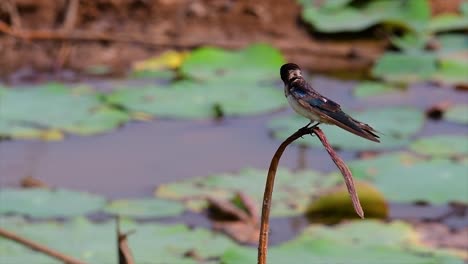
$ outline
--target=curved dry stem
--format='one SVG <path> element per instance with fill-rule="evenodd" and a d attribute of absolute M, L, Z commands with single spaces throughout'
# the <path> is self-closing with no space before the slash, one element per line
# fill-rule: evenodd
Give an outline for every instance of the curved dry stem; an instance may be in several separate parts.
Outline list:
<path fill-rule="evenodd" d="M 258 250 L 258 264 L 266 264 L 267 251 L 268 245 L 269 219 L 270 212 L 271 206 L 271 201 L 274 184 L 275 177 L 279 161 L 283 153 L 287 146 L 299 138 L 305 135 L 312 133 L 314 129 L 306 127 L 303 127 L 297 131 L 292 135 L 285 140 L 279 147 L 272 158 L 268 172 L 263 199 L 261 220 L 260 229 L 259 243 Z"/>
<path fill-rule="evenodd" d="M 364 214 L 355 188 L 351 172 L 344 162 L 333 149 L 321 129 L 316 126 L 311 127 L 303 127 L 289 137 L 280 145 L 272 158 L 268 172 L 263 199 L 262 210 L 258 251 L 258 264 L 266 264 L 268 246 L 269 226 L 269 218 L 271 206 L 271 202 L 275 177 L 280 158 L 287 146 L 302 136 L 313 133 L 316 134 L 334 162 L 340 170 L 343 176 L 356 212 L 361 218 L 364 218 Z"/>
<path fill-rule="evenodd" d="M 342 159 L 337 154 L 333 149 L 321 129 L 317 127 L 314 130 L 314 134 L 316 134 L 320 140 L 334 162 L 341 172 L 348 190 L 349 195 L 350 195 L 353 206 L 357 214 L 362 218 L 364 218 L 364 213 L 357 193 L 354 184 L 351 171 Z"/>
<path fill-rule="evenodd" d="M 36 242 L 30 240 L 8 231 L 4 229 L 0 228 L 0 236 L 10 240 L 14 241 L 30 248 L 33 250 L 40 252 L 54 258 L 67 264 L 86 264 L 86 263 L 72 257 L 59 252 L 49 248 Z"/>

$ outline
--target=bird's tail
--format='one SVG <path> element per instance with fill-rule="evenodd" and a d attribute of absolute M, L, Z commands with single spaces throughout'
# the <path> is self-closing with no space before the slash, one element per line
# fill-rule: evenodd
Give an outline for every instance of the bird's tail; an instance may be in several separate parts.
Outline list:
<path fill-rule="evenodd" d="M 379 137 L 376 133 L 380 133 L 367 124 L 361 122 L 351 117 L 342 111 L 339 112 L 327 112 L 328 116 L 331 117 L 331 121 L 336 125 L 354 134 L 375 142 L 380 142 Z"/>

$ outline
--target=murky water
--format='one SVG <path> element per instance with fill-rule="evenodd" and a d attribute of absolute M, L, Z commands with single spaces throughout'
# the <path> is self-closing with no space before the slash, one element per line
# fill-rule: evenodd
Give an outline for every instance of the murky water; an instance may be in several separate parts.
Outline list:
<path fill-rule="evenodd" d="M 272 117 L 286 114 L 292 110 L 286 109 L 276 113 L 250 117 L 230 118 L 220 121 L 188 121 L 156 120 L 149 122 L 134 122 L 127 124 L 114 132 L 99 136 L 83 137 L 71 136 L 60 142 L 16 141 L 0 141 L 0 187 L 17 186 L 21 178 L 32 175 L 50 185 L 102 194 L 110 198 L 137 197 L 151 196 L 155 187 L 160 184 L 193 177 L 225 172 L 233 172 L 245 167 L 267 168 L 273 154 L 280 142 L 270 137 L 267 124 Z M 313 80 L 314 86 L 325 95 L 341 103 L 344 109 L 362 109 L 370 107 L 412 105 L 424 109 L 442 101 L 468 102 L 468 93 L 424 84 L 413 85 L 407 92 L 364 99 L 357 99 L 351 96 L 352 81 L 341 81 L 318 77 Z M 312 168 L 324 172 L 335 170 L 335 166 L 326 153 L 320 149 L 306 149 L 291 145 L 283 155 L 280 165 L 294 169 Z M 277 241 L 291 237 L 306 224 L 303 218 L 273 220 L 272 240 Z M 428 215 L 437 215 L 448 208 L 440 208 L 428 207 L 419 211 L 410 206 L 392 206 L 392 218 L 423 218 Z M 429 135 L 441 133 L 450 133 L 459 134 L 468 132 L 467 127 L 442 121 L 428 120 L 420 135 Z M 187 214 L 181 218 L 183 222 L 204 225 L 208 223 L 202 217 Z M 356 158 L 357 152 L 340 152 L 345 161 Z M 460 221 L 467 223 L 466 214 L 453 220 L 458 227 Z M 282 92 L 280 86 L 277 92 Z M 413 216 L 410 212 L 416 212 Z"/>

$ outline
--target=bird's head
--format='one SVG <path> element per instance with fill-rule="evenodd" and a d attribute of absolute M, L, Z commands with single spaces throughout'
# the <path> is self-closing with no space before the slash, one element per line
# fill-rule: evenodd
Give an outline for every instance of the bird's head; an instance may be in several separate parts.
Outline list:
<path fill-rule="evenodd" d="M 290 82 L 294 79 L 301 77 L 302 77 L 302 73 L 300 67 L 297 65 L 293 63 L 286 63 L 288 64 L 284 64 L 280 69 L 280 72 L 281 78 L 285 84 Z"/>

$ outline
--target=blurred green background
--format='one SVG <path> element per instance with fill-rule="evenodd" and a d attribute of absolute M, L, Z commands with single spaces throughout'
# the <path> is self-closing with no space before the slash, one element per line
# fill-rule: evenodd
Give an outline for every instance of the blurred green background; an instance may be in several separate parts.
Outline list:
<path fill-rule="evenodd" d="M 122 230 L 136 230 L 127 240 L 137 263 L 255 263 L 259 213 L 269 162 L 279 144 L 308 121 L 294 113 L 287 104 L 279 74 L 279 67 L 286 62 L 298 63 L 307 73 L 306 77 L 317 91 L 339 103 L 345 111 L 381 132 L 381 144 L 367 141 L 336 127 L 321 125 L 331 143 L 352 170 L 367 219 L 357 220 L 340 174 L 316 137 L 307 136 L 297 141 L 286 150 L 280 163 L 273 195 L 269 263 L 376 263 L 407 264 L 465 263 L 468 253 L 468 0 L 325 0 L 271 1 L 223 0 L 209 1 L 79 0 L 57 1 L 7 0 L 0 4 L 0 227 L 89 263 L 118 263 L 114 216 L 119 215 Z M 0 237 L 0 262 L 5 263 L 55 263 L 52 258 Z"/>

